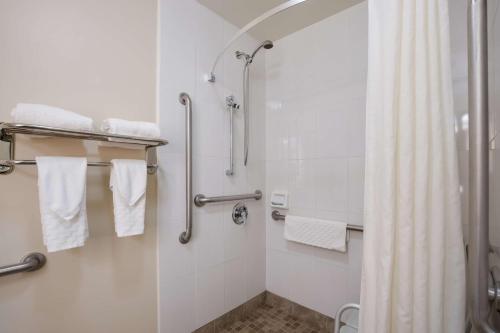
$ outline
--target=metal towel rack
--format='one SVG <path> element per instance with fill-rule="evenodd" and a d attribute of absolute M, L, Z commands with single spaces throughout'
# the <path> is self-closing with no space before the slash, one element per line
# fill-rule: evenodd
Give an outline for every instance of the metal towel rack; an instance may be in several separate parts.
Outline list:
<path fill-rule="evenodd" d="M 194 202 L 197 207 L 202 207 L 208 203 L 215 203 L 240 200 L 251 199 L 260 200 L 262 197 L 262 193 L 260 190 L 256 190 L 254 193 L 246 194 L 233 195 L 221 196 L 206 197 L 205 195 L 201 194 L 197 194 L 194 199 Z"/>
<path fill-rule="evenodd" d="M 184 92 L 180 94 L 179 99 L 180 103 L 185 106 L 186 115 L 185 116 L 185 124 L 186 128 L 185 132 L 186 142 L 185 148 L 186 178 L 185 182 L 186 190 L 186 230 L 181 233 L 179 237 L 180 243 L 185 244 L 190 241 L 192 234 L 192 102 L 189 95 Z"/>
<path fill-rule="evenodd" d="M 41 268 L 45 265 L 46 261 L 46 256 L 40 253 L 35 252 L 29 254 L 22 259 L 19 263 L 10 265 L 2 266 L 0 268 L 0 276 L 4 276 L 17 273 L 24 272 L 29 272 L 37 270 Z"/>
<path fill-rule="evenodd" d="M 0 174 L 8 174 L 12 173 L 16 165 L 36 165 L 36 160 L 15 160 L 15 150 L 16 136 L 21 134 L 26 135 L 55 137 L 96 141 L 112 143 L 143 146 L 145 150 L 149 174 L 155 173 L 158 167 L 157 162 L 156 147 L 168 144 L 167 140 L 111 134 L 100 132 L 83 131 L 73 130 L 44 126 L 13 123 L 0 123 L 0 144 L 7 145 L 6 149 L 0 149 Z M 110 166 L 111 162 L 88 162 L 88 166 Z"/>
<path fill-rule="evenodd" d="M 277 210 L 273 210 L 271 215 L 274 221 L 284 221 L 286 216 L 283 214 L 282 214 Z M 363 232 L 364 230 L 363 226 L 354 225 L 348 224 L 347 226 L 347 230 L 350 231 L 356 231 Z"/>

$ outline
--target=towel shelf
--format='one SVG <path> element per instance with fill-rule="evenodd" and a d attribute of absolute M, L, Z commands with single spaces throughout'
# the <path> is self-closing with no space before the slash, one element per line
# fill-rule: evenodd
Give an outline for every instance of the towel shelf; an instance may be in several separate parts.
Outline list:
<path fill-rule="evenodd" d="M 284 221 L 286 216 L 283 214 L 282 214 L 277 210 L 273 210 L 271 215 L 274 221 Z M 354 225 L 348 224 L 347 226 L 347 230 L 352 231 L 356 231 L 363 232 L 364 230 L 363 226 Z"/>
<path fill-rule="evenodd" d="M 11 173 L 16 165 L 34 165 L 37 163 L 33 160 L 15 160 L 15 147 L 16 135 L 20 134 L 25 135 L 65 138 L 106 142 L 117 144 L 122 144 L 144 146 L 148 168 L 148 173 L 152 174 L 156 172 L 158 166 L 157 165 L 156 147 L 168 144 L 167 140 L 112 134 L 101 132 L 82 131 L 35 125 L 0 122 L 0 142 L 7 146 L 7 148 L 0 150 L 0 174 L 7 174 Z M 88 166 L 111 166 L 110 162 L 89 162 Z"/>
<path fill-rule="evenodd" d="M 168 140 L 139 137 L 111 134 L 100 132 L 81 131 L 35 125 L 31 125 L 15 123 L 0 123 L 1 137 L 5 141 L 3 137 L 18 134 L 58 137 L 107 142 L 126 144 L 135 144 L 144 146 L 148 148 L 160 146 L 168 144 Z"/>

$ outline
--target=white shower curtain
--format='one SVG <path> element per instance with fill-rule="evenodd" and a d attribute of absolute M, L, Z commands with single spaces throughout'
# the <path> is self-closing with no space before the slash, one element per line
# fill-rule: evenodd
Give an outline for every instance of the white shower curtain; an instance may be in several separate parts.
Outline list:
<path fill-rule="evenodd" d="M 369 0 L 369 58 L 366 135 L 365 220 L 364 249 L 360 321 L 360 333 L 464 333 L 465 309 L 465 262 L 461 220 L 456 148 L 455 144 L 449 30 L 448 0 Z"/>

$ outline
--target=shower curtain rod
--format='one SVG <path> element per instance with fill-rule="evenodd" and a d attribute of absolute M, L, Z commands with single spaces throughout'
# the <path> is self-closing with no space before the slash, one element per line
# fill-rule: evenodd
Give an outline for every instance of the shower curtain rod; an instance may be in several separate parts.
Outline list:
<path fill-rule="evenodd" d="M 216 81 L 215 68 L 225 52 L 238 38 L 251 29 L 265 20 L 289 8 L 309 0 L 289 0 L 267 11 L 266 12 L 250 22 L 238 31 L 227 43 L 222 50 L 217 56 L 215 60 L 211 70 L 210 75 L 207 81 L 213 83 Z"/>
<path fill-rule="evenodd" d="M 493 292 L 493 299 L 498 297 L 496 290 L 489 287 L 490 270 L 489 265 L 489 221 L 488 217 L 489 207 L 489 130 L 488 107 L 488 53 L 487 0 L 468 0 L 468 82 L 469 104 L 469 147 L 470 153 L 469 170 L 470 193 L 469 198 L 470 214 L 468 256 L 468 285 L 469 301 L 468 308 L 473 327 L 479 333 L 493 333 L 497 332 L 489 325 L 489 318 L 491 307 L 490 296 Z"/>

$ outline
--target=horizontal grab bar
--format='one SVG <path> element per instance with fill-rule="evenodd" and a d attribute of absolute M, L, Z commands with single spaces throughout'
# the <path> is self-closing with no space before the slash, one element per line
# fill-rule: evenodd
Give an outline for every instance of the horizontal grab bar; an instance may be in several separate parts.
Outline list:
<path fill-rule="evenodd" d="M 201 194 L 197 194 L 194 199 L 194 202 L 197 207 L 202 207 L 208 203 L 214 203 L 230 201 L 235 201 L 240 200 L 251 199 L 260 200 L 262 197 L 262 193 L 260 190 L 256 190 L 254 193 L 248 194 L 231 195 L 223 196 L 206 197 L 205 195 Z"/>
<path fill-rule="evenodd" d="M 20 263 L 16 264 L 8 265 L 0 267 L 0 276 L 3 276 L 17 273 L 24 272 L 34 271 L 39 269 L 44 266 L 46 262 L 46 258 L 43 254 L 34 252 L 36 253 L 31 253 L 22 259 Z"/>
<path fill-rule="evenodd" d="M 285 215 L 280 213 L 278 210 L 273 210 L 271 216 L 272 214 L 272 218 L 276 221 L 285 220 Z M 347 226 L 347 230 L 363 232 L 364 230 L 363 226 L 354 225 L 348 224 Z"/>

